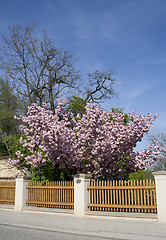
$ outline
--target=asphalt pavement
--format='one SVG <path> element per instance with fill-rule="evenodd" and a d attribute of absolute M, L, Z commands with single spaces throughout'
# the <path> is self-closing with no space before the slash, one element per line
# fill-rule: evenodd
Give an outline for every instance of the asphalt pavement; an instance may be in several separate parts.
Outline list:
<path fill-rule="evenodd" d="M 105 238 L 93 236 L 83 235 L 73 233 L 69 233 L 54 231 L 48 230 L 34 229 L 23 227 L 12 226 L 4 225 L 0 225 L 0 240 L 24 240 L 34 240 L 32 239 L 39 240 L 109 240 L 107 239 L 116 240 L 120 240 L 116 238 Z"/>
<path fill-rule="evenodd" d="M 113 240 L 117 239 L 150 240 L 166 240 L 166 224 L 158 223 L 156 219 L 137 219 L 117 217 L 103 217 L 87 216 L 84 218 L 75 217 L 73 214 L 57 213 L 38 212 L 28 211 L 18 212 L 12 209 L 0 209 L 0 240 L 25 240 L 29 239 L 33 240 L 40 240 L 45 239 L 50 240 L 54 239 L 63 240 L 95 240 L 104 240 L 109 239 Z"/>

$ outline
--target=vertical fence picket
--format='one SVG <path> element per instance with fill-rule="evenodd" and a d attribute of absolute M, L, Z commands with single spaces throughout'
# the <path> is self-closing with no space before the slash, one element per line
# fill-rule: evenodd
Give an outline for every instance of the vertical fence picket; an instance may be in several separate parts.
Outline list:
<path fill-rule="evenodd" d="M 137 205 L 140 206 L 140 191 L 141 190 L 137 189 Z M 137 186 L 140 186 L 140 182 L 141 181 L 137 180 Z M 140 213 L 140 208 L 138 208 L 137 211 L 138 212 Z"/>
<path fill-rule="evenodd" d="M 155 181 L 153 181 L 154 188 L 153 193 L 153 205 L 156 205 L 156 196 L 155 185 Z M 154 212 L 157 213 L 157 209 L 155 209 Z"/>
<path fill-rule="evenodd" d="M 147 189 L 147 204 L 149 207 L 150 203 L 150 193 L 149 195 L 150 189 Z M 146 185 L 149 185 L 149 180 L 147 179 L 146 181 Z M 148 213 L 150 213 L 150 209 L 148 209 Z"/>
<path fill-rule="evenodd" d="M 147 203 L 146 190 L 144 187 L 144 204 L 146 207 Z M 143 186 L 146 186 L 146 183 L 144 179 L 143 182 Z M 143 210 L 146 212 L 144 213 L 147 213 L 147 209 Z"/>
<path fill-rule="evenodd" d="M 119 205 L 119 199 L 118 194 L 119 192 L 117 188 L 118 184 L 118 181 L 116 179 L 115 183 L 116 189 L 115 193 L 116 191 L 116 205 Z M 118 208 L 116 208 L 116 211 L 118 211 Z"/>
<path fill-rule="evenodd" d="M 94 199 L 94 204 L 96 204 L 96 189 L 94 189 L 94 196 L 93 201 Z M 96 181 L 93 181 L 93 186 L 96 186 Z M 96 211 L 96 207 L 95 207 L 92 209 Z"/>
<path fill-rule="evenodd" d="M 143 195 L 143 189 L 141 189 L 140 192 L 140 202 L 142 206 L 144 204 Z M 143 182 L 144 181 L 140 180 L 140 186 L 143 186 Z M 142 208 L 141 210 L 142 214 L 144 210 Z"/>
<path fill-rule="evenodd" d="M 111 198 L 110 193 L 111 195 L 111 190 L 109 189 L 107 189 L 107 194 L 108 204 L 111 204 Z M 112 181 L 105 181 L 105 186 L 110 186 L 110 182 Z M 110 211 L 110 207 L 109 206 L 108 211 Z"/>
<path fill-rule="evenodd" d="M 5 204 L 14 205 L 15 203 L 15 181 L 0 181 L 0 204 Z"/>
<path fill-rule="evenodd" d="M 33 193 L 34 189 L 32 187 L 31 190 L 31 200 L 34 201 L 34 198 Z M 33 182 L 31 182 L 30 186 L 33 186 Z M 30 205 L 30 204 L 29 203 L 29 205 Z M 33 204 L 32 205 L 33 207 Z"/>
<path fill-rule="evenodd" d="M 95 190 L 93 188 L 91 192 L 92 192 L 92 204 L 95 203 L 95 199 L 94 201 L 95 195 Z M 91 184 L 91 186 L 94 186 L 94 183 L 96 182 L 92 181 Z M 94 207 L 90 208 L 93 210 L 94 210 Z"/>
<path fill-rule="evenodd" d="M 32 194 L 33 198 L 33 201 L 35 201 L 35 190 L 36 189 L 32 188 L 32 192 L 33 196 Z M 36 185 L 34 184 L 36 183 L 32 182 L 32 186 Z M 32 206 L 35 206 L 33 203 Z"/>
<path fill-rule="evenodd" d="M 100 189 L 98 189 L 98 204 L 100 204 Z M 101 181 L 98 180 L 98 186 L 100 186 Z M 98 209 L 100 212 L 100 207 Z"/>
<path fill-rule="evenodd" d="M 56 182 L 34 182 L 28 183 L 27 189 L 28 193 L 27 204 L 29 206 L 43 207 L 52 208 L 56 208 L 73 209 L 74 197 L 74 182 L 64 181 L 62 182 L 58 181 Z"/>
<path fill-rule="evenodd" d="M 137 205 L 137 191 L 135 188 L 133 191 L 133 196 L 134 206 Z M 135 179 L 134 182 L 134 186 L 137 186 L 137 183 Z M 134 208 L 134 212 L 137 212 L 137 208 Z"/>
<path fill-rule="evenodd" d="M 116 204 L 115 199 L 116 199 L 115 194 L 115 189 L 113 189 L 113 205 L 115 205 Z M 113 186 L 115 186 L 115 181 L 113 179 Z M 117 211 L 116 210 L 114 206 L 113 211 Z"/>
<path fill-rule="evenodd" d="M 122 189 L 121 192 L 121 204 L 124 205 L 125 205 L 124 200 L 124 189 Z M 121 181 L 121 185 L 123 188 L 123 185 L 124 181 Z M 125 210 L 123 207 L 122 209 L 123 213 Z"/>
<path fill-rule="evenodd" d="M 101 203 L 104 204 L 105 204 L 104 191 L 102 188 L 101 193 Z M 101 186 L 104 186 L 104 181 L 101 181 Z M 102 211 L 104 211 L 105 210 L 102 206 Z"/>
<path fill-rule="evenodd" d="M 131 204 L 133 207 L 134 199 L 133 201 L 134 198 L 133 193 L 133 189 L 131 187 Z M 132 187 L 134 184 L 134 182 L 132 181 L 130 181 Z M 132 207 L 132 212 L 134 212 L 134 209 Z"/>
<path fill-rule="evenodd" d="M 64 195 L 65 204 L 67 203 L 67 189 L 65 189 L 65 197 Z M 65 180 L 65 186 L 67 186 L 67 182 Z M 65 208 L 68 208 L 66 205 L 65 206 Z"/>
<path fill-rule="evenodd" d="M 113 190 L 111 188 L 110 193 L 110 203 L 112 206 L 113 202 Z M 113 183 L 112 185 L 112 181 L 110 181 L 110 187 L 112 187 Z M 110 211 L 113 211 L 113 208 L 111 206 Z"/>
<path fill-rule="evenodd" d="M 128 205 L 127 191 L 125 187 L 124 192 L 124 205 Z M 126 179 L 124 182 L 124 188 L 126 185 Z M 128 210 L 128 208 L 125 208 L 124 211 L 127 212 Z"/>
<path fill-rule="evenodd" d="M 128 187 L 128 195 L 129 205 L 132 205 L 131 200 L 131 195 L 132 193 L 130 189 Z M 127 182 L 128 186 L 131 186 L 131 181 L 129 181 Z M 131 212 L 131 208 L 129 206 L 129 212 Z"/>
<path fill-rule="evenodd" d="M 122 198 L 121 200 L 122 194 L 122 189 L 119 189 L 118 193 L 119 191 L 119 203 L 117 204 L 122 205 Z M 121 181 L 118 181 L 119 185 L 117 186 L 121 186 Z M 122 209 L 122 208 L 120 208 L 119 210 L 121 213 Z"/>
<path fill-rule="evenodd" d="M 35 189 L 33 188 L 34 184 L 34 182 L 32 182 L 32 198 L 34 202 L 35 200 Z M 33 203 L 32 206 L 35 206 Z"/>
<path fill-rule="evenodd" d="M 149 191 L 150 193 L 149 202 L 150 200 L 150 205 L 154 204 L 153 203 L 152 196 L 152 187 Z M 150 178 L 149 183 L 149 185 L 152 186 L 152 182 Z M 150 208 L 150 212 L 152 213 L 153 212 Z"/>
<path fill-rule="evenodd" d="M 155 213 L 156 211 L 155 186 L 153 181 L 116 181 L 89 181 L 89 202 L 90 206 L 89 209 L 93 211 L 97 211 L 130 212 L 142 212 Z M 73 209 L 74 195 L 74 184 L 72 180 L 71 182 L 65 181 L 62 182 L 59 181 L 55 182 L 46 182 L 48 183 L 40 182 L 36 182 L 28 183 L 28 197 L 27 201 L 29 206 L 33 206 L 55 208 Z"/>

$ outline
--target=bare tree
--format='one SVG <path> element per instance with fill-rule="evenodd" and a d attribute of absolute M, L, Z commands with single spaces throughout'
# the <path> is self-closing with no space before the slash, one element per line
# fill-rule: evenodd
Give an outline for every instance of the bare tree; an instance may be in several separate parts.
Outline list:
<path fill-rule="evenodd" d="M 159 132 L 155 133 L 149 135 L 149 139 L 151 142 L 152 143 L 156 142 L 154 141 L 158 141 L 158 142 L 161 146 L 166 147 L 166 133 L 164 130 L 163 132 Z"/>
<path fill-rule="evenodd" d="M 113 84 L 114 85 L 116 80 L 111 76 L 113 76 L 113 72 L 112 71 L 106 72 L 100 72 L 97 70 L 92 73 L 89 73 L 88 76 L 88 84 L 89 86 L 85 88 L 84 95 L 85 95 L 84 102 L 88 102 L 101 103 L 104 99 L 108 99 L 115 98 L 118 97 L 113 88 Z"/>
<path fill-rule="evenodd" d="M 97 71 L 88 74 L 88 80 L 82 82 L 81 90 L 83 89 L 82 95 L 81 91 L 78 87 L 78 83 L 81 78 L 75 66 L 75 60 L 70 52 L 55 47 L 55 43 L 49 39 L 46 29 L 42 32 L 41 37 L 35 35 L 36 26 L 33 24 L 24 25 L 24 26 L 18 25 L 9 28 L 9 35 L 7 36 L 3 35 L 4 44 L 0 52 L 0 69 L 4 76 L 6 78 L 12 83 L 17 93 L 17 96 L 19 107 L 26 112 L 26 107 L 32 103 L 37 103 L 40 105 L 45 101 L 50 107 L 50 109 L 54 111 L 56 106 L 56 99 L 65 95 L 65 96 L 73 89 L 79 89 L 78 94 L 79 95 L 83 96 L 84 103 L 89 102 L 101 103 L 105 99 L 118 97 L 117 96 L 113 88 L 115 82 L 112 71 L 106 72 L 101 72 Z"/>
<path fill-rule="evenodd" d="M 76 87 L 77 82 L 80 77 L 75 67 L 74 62 L 73 56 L 69 52 L 62 49 L 56 48 L 53 41 L 49 39 L 45 29 L 40 37 L 35 36 L 35 25 L 29 24 L 24 26 L 18 25 L 9 28 L 9 36 L 7 37 L 3 35 L 4 45 L 1 49 L 0 69 L 3 70 L 5 77 L 11 80 L 17 92 L 18 100 L 21 106 L 26 106 L 30 104 L 35 102 L 41 105 L 43 101 L 47 102 L 50 106 L 50 108 L 54 111 L 57 97 L 58 99 L 62 94 L 66 94 L 69 89 Z"/>
<path fill-rule="evenodd" d="M 149 139 L 151 143 L 153 143 L 157 141 L 158 141 L 158 142 L 162 147 L 166 147 L 166 132 L 157 132 L 159 133 L 154 133 L 149 136 Z M 159 171 L 166 170 L 166 152 L 163 152 L 163 157 L 158 160 L 152 165 L 149 168 L 149 170 L 154 171 Z"/>

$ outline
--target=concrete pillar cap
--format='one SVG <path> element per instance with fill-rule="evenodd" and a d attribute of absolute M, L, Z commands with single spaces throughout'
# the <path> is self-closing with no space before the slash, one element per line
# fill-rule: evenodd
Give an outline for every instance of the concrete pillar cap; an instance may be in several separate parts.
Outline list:
<path fill-rule="evenodd" d="M 23 170 L 19 170 L 18 175 L 17 173 L 16 179 L 20 179 L 29 180 L 32 178 L 26 174 Z"/>
<path fill-rule="evenodd" d="M 73 175 L 73 177 L 79 179 L 79 178 L 90 179 L 92 178 L 92 175 L 90 174 L 81 174 L 83 173 L 79 174 Z"/>
<path fill-rule="evenodd" d="M 153 175 L 166 175 L 166 171 L 155 171 L 157 172 L 152 172 Z"/>

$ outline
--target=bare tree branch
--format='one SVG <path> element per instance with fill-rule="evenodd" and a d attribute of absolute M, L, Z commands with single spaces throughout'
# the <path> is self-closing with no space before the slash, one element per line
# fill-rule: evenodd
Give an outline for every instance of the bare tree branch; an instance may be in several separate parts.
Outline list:
<path fill-rule="evenodd" d="M 4 73 L 12 81 L 17 92 L 19 97 L 20 104 L 28 105 L 35 102 L 41 105 L 44 100 L 49 104 L 51 109 L 54 111 L 56 101 L 55 96 L 57 97 L 61 92 L 69 89 L 70 88 L 76 88 L 77 82 L 79 80 L 80 76 L 77 71 L 74 64 L 75 61 L 72 55 L 68 52 L 61 49 L 56 48 L 53 41 L 51 41 L 48 37 L 46 29 L 40 38 L 35 36 L 34 32 L 35 30 L 35 26 L 30 24 L 25 26 L 17 25 L 9 28 L 9 37 L 3 36 L 4 44 L 3 48 L 1 48 L 0 68 Z"/>
<path fill-rule="evenodd" d="M 84 100 L 84 102 L 90 102 L 99 103 L 103 101 L 103 99 L 107 99 L 116 98 L 117 96 L 113 88 L 113 84 L 115 83 L 115 79 L 113 77 L 112 79 L 113 72 L 111 71 L 107 73 L 108 72 L 102 72 L 96 71 L 92 73 L 89 73 L 88 75 L 89 79 L 89 88 L 86 88 L 86 96 Z"/>

